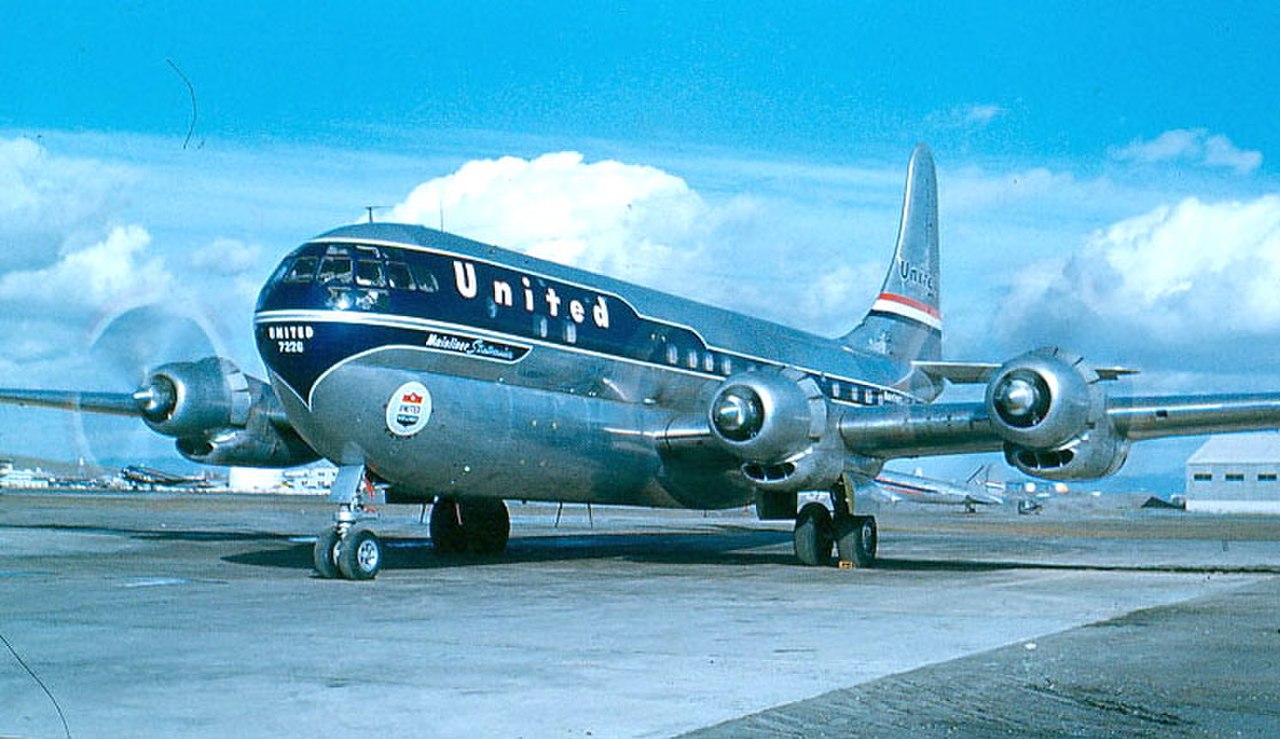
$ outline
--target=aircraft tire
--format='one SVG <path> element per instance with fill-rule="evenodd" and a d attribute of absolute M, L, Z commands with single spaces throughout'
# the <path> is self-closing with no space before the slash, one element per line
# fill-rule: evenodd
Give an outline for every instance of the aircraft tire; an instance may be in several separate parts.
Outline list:
<path fill-rule="evenodd" d="M 797 516 L 794 534 L 794 551 L 799 561 L 805 566 L 826 566 L 831 564 L 831 555 L 834 536 L 834 530 L 830 513 L 822 503 L 812 502 L 802 507 Z"/>
<path fill-rule="evenodd" d="M 497 555 L 505 551 L 510 536 L 510 521 L 509 512 L 503 500 L 483 498 L 469 500 L 462 502 L 462 518 L 469 552 L 478 555 Z"/>
<path fill-rule="evenodd" d="M 378 537 L 369 529 L 353 528 L 344 536 L 338 549 L 338 567 L 343 577 L 349 580 L 363 581 L 375 578 L 380 570 L 383 562 L 383 547 Z"/>
<path fill-rule="evenodd" d="M 316 543 L 313 550 L 313 566 L 319 577 L 326 579 L 339 578 L 342 574 L 339 569 L 337 559 L 340 540 L 337 530 L 333 527 L 327 527 L 318 534 Z"/>
<path fill-rule="evenodd" d="M 878 540 L 878 533 L 875 518 L 871 516 L 846 516 L 838 516 L 835 522 L 836 541 L 840 562 L 848 562 L 858 568 L 874 567 Z"/>
<path fill-rule="evenodd" d="M 459 501 L 453 498 L 436 498 L 431 510 L 429 524 L 429 534 L 434 550 L 440 554 L 460 554 L 467 551 L 467 536 L 460 516 Z"/>

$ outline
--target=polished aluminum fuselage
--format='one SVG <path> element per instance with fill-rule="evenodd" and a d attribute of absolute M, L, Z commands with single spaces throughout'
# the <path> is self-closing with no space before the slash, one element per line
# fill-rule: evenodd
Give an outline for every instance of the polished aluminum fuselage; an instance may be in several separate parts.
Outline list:
<path fill-rule="evenodd" d="M 937 391 L 908 365 L 856 352 L 836 341 L 418 227 L 372 224 L 331 231 L 294 252 L 263 290 L 255 320 L 258 346 L 292 426 L 321 454 L 339 465 L 363 464 L 400 492 L 424 498 L 439 495 L 715 508 L 746 504 L 754 495 L 733 457 L 708 444 L 694 453 L 660 442 L 680 427 L 704 428 L 711 396 L 726 378 L 740 371 L 782 368 L 815 378 L 833 404 L 854 407 L 913 404 Z M 291 285 L 290 270 L 301 260 L 346 252 L 391 274 L 406 262 L 417 274 L 418 290 L 395 290 L 388 276 L 334 287 L 320 278 Z M 406 427 L 394 420 L 400 397 L 425 395 L 426 409 L 414 405 Z"/>

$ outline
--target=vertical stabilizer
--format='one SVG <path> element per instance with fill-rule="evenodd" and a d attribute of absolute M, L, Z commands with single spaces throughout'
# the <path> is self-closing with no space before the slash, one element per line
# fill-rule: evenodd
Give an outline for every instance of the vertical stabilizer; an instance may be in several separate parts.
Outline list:
<path fill-rule="evenodd" d="M 920 143 L 914 150 L 909 164 L 897 246 L 884 283 L 869 312 L 858 327 L 844 337 L 844 341 L 854 349 L 882 354 L 904 362 L 916 360 L 937 360 L 941 358 L 942 319 L 940 309 L 940 286 L 937 193 L 935 168 L 930 149 Z"/>

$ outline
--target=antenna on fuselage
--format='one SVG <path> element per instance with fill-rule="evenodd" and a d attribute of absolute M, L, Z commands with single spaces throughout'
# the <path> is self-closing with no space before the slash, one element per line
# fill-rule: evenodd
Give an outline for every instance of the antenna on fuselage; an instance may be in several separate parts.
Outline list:
<path fill-rule="evenodd" d="M 374 214 L 375 210 L 388 209 L 394 206 L 382 205 L 366 205 L 365 208 L 367 212 L 368 222 L 373 224 L 374 220 Z"/>

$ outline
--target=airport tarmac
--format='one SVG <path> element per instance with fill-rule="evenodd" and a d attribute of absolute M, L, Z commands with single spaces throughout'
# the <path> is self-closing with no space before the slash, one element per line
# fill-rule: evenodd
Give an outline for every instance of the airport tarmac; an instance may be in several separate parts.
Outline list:
<path fill-rule="evenodd" d="M 0 736 L 493 736 L 498 737 L 873 736 L 1276 736 L 1280 727 L 1280 519 L 1142 512 L 1108 497 L 1020 517 L 1007 507 L 966 515 L 950 509 L 895 508 L 881 513 L 881 568 L 857 571 L 803 568 L 793 563 L 789 530 L 739 511 L 696 513 L 566 507 L 556 528 L 556 506 L 513 504 L 513 537 L 508 555 L 484 561 L 432 555 L 418 507 L 387 506 L 377 530 L 392 539 L 386 568 L 374 582 L 326 581 L 310 576 L 311 538 L 329 517 L 325 501 L 294 497 L 0 492 L 0 634 L 18 656 L 0 646 Z"/>

